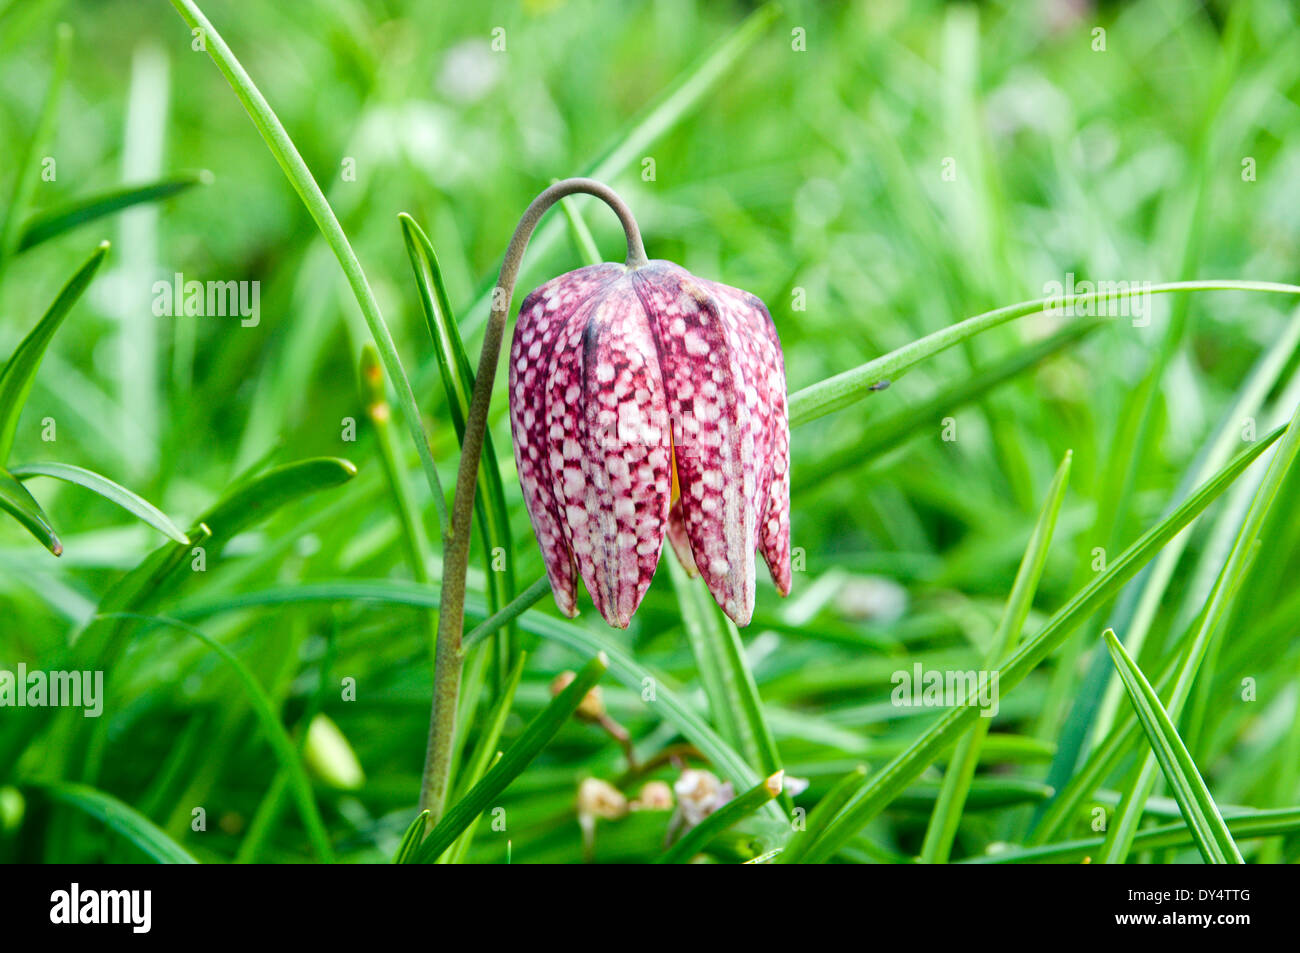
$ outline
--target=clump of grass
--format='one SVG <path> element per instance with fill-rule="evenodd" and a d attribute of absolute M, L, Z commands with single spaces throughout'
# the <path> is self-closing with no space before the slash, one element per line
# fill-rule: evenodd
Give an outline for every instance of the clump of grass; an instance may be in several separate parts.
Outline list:
<path fill-rule="evenodd" d="M 11 323 L 0 378 L 0 666 L 106 672 L 103 721 L 69 710 L 6 710 L 0 742 L 0 858 L 26 860 L 519 862 L 540 861 L 906 862 L 1257 861 L 1300 857 L 1300 717 L 1296 717 L 1296 528 L 1300 317 L 1285 172 L 1300 147 L 1274 85 L 1297 92 L 1282 0 L 1235 5 L 1222 26 L 1190 3 L 1174 37 L 1165 13 L 1140 4 L 1109 24 L 1110 52 L 1094 52 L 1083 21 L 1066 21 L 1032 50 L 1006 39 L 1030 28 L 1017 9 L 915 10 L 887 30 L 867 6 L 764 6 L 736 23 L 710 4 L 683 7 L 685 43 L 645 51 L 646 12 L 527 18 L 504 10 L 509 52 L 484 49 L 482 13 L 449 7 L 419 31 L 429 44 L 398 57 L 411 9 L 296 25 L 269 4 L 217 29 L 193 0 L 172 0 L 181 20 L 152 25 L 194 101 L 155 117 L 183 171 L 125 184 L 88 169 L 113 152 L 97 128 L 119 125 L 120 84 L 101 91 L 79 65 L 74 34 L 0 4 L 0 54 L 42 64 L 47 89 L 0 111 L 0 134 L 19 142 L 0 227 L 0 292 Z M 795 589 L 788 604 L 761 590 L 752 626 L 740 632 L 670 559 L 627 633 L 555 615 L 506 450 L 505 394 L 488 382 L 510 303 L 492 302 L 502 244 L 533 193 L 572 173 L 616 184 L 666 257 L 762 294 L 777 317 L 792 391 Z M 159 270 L 256 277 L 276 318 L 255 329 L 162 323 L 159 447 L 135 447 L 99 355 L 109 250 L 95 231 L 149 207 L 160 211 Z M 573 197 L 539 226 L 520 276 L 526 284 L 597 259 L 616 242 L 610 224 Z M 997 672 L 998 715 L 989 719 L 974 696 L 921 712 L 894 702 L 895 676 L 912 670 Z M 315 718 L 327 715 L 365 770 L 352 791 L 313 771 Z M 434 655 L 443 683 L 432 811 L 419 806 Z M 1156 77 L 1109 68 L 1135 30 L 1170 64 Z M 130 60 L 130 32 L 88 9 L 76 31 Z M 1152 285 L 1042 297 L 1066 273 Z M 611 794 L 597 825 L 579 825 L 575 797 L 587 778 Z M 445 78 L 428 87 L 452 51 L 487 84 L 482 96 Z M 546 50 L 637 48 L 639 57 L 559 61 Z M 800 52 L 788 33 L 862 41 Z M 1150 327 L 1107 316 L 1122 303 L 1145 306 Z M 95 115 L 73 141 L 71 108 Z M 553 696 L 556 673 L 581 670 Z M 319 43 L 342 29 L 358 43 Z"/>

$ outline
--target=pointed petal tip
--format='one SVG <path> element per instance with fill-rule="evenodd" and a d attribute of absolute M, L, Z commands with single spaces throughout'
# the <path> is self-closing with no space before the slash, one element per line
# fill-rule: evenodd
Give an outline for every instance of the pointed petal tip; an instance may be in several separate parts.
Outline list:
<path fill-rule="evenodd" d="M 752 620 L 753 604 L 745 605 L 733 600 L 721 605 L 725 614 L 735 623 L 738 628 L 746 628 Z"/>

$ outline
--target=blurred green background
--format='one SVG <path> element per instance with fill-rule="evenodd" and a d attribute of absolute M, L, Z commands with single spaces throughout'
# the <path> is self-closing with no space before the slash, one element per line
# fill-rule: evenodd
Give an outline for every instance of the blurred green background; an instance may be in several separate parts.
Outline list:
<path fill-rule="evenodd" d="M 408 211 L 431 236 L 473 360 L 498 260 L 521 211 L 552 179 L 599 171 L 637 213 L 649 254 L 759 295 L 768 303 L 783 342 L 791 392 L 977 312 L 1043 295 L 1050 281 L 1232 278 L 1295 282 L 1300 253 L 1300 33 L 1291 2 L 784 3 L 779 11 L 736 3 L 476 3 L 316 0 L 279 4 L 208 0 L 202 6 L 279 115 L 354 242 L 430 423 L 444 485 L 453 484 L 457 447 L 396 215 Z M 5 262 L 0 293 L 0 354 L 9 354 L 100 238 L 114 241 L 104 269 L 52 344 L 23 417 L 12 460 L 78 463 L 122 482 L 186 525 L 258 460 L 340 455 L 360 469 L 349 485 L 301 500 L 237 539 L 163 609 L 305 580 L 410 578 L 397 520 L 356 383 L 365 327 L 337 264 L 226 82 L 163 0 L 0 1 L 0 201 L 6 201 L 42 107 L 56 22 L 74 26 L 73 52 L 48 151 L 58 175 L 35 186 L 35 212 L 121 183 L 210 169 L 210 185 L 78 229 Z M 743 635 L 788 774 L 811 780 L 806 805 L 859 761 L 875 766 L 931 716 L 889 705 L 892 672 L 909 666 L 979 668 L 1056 464 L 1073 449 L 1072 481 L 1028 633 L 1091 577 L 1098 547 L 1113 557 L 1169 507 L 1253 366 L 1290 325 L 1288 297 L 1219 293 L 1153 299 L 1150 326 L 1114 319 L 992 386 L 989 369 L 1032 351 L 1067 321 L 1030 316 L 938 356 L 871 398 L 793 432 L 793 541 L 803 565 L 784 604 L 761 574 L 755 623 Z M 229 668 L 181 631 L 138 631 L 111 680 L 89 761 L 65 763 L 57 734 L 34 734 L 14 773 L 0 860 L 136 859 L 133 848 L 52 806 L 27 779 L 82 780 L 135 806 L 203 861 L 235 858 L 277 772 L 264 736 Z M 342 791 L 317 777 L 317 798 L 341 859 L 386 860 L 413 814 L 431 693 L 426 631 L 419 610 L 346 601 L 225 613 L 202 624 L 255 671 L 289 730 L 301 730 L 332 631 L 338 641 L 329 679 L 355 678 L 356 702 L 325 691 L 322 704 L 364 768 L 365 782 Z M 1193 752 L 1220 804 L 1270 808 L 1297 803 L 1297 528 L 1276 518 L 1205 683 Z M 10 519 L 0 519 L 0 662 L 39 664 L 87 621 L 106 590 L 163 539 L 77 487 L 32 482 L 66 547 L 57 561 Z M 571 723 L 503 798 L 514 862 L 583 858 L 573 799 L 581 777 L 621 778 L 621 752 L 596 726 Z M 984 776 L 1043 781 L 1099 648 L 1100 617 L 1003 704 Z M 662 569 L 629 631 L 609 634 L 706 711 L 673 589 Z M 187 279 L 260 282 L 261 321 L 153 316 L 151 285 L 180 271 Z M 1139 661 L 1158 664 L 1202 602 L 1213 511 L 1191 536 Z M 845 857 L 872 860 L 914 856 L 929 810 L 921 788 L 874 822 Z M 514 476 L 504 391 L 498 388 L 491 427 L 505 479 L 520 589 L 543 571 Z M 660 849 L 667 815 L 650 811 L 597 826 L 598 859 L 647 859 Z M 682 740 L 629 688 L 606 680 L 605 700 L 648 758 Z M 583 262 L 558 208 L 528 255 L 518 294 Z M 545 703 L 551 678 L 584 657 L 545 642 L 532 651 L 506 738 Z M 956 858 L 1023 835 L 1029 808 L 1016 805 L 963 818 Z M 256 843 L 259 860 L 309 859 L 312 847 L 288 802 Z M 1253 429 L 1284 422 L 1296 403 L 1289 355 Z M 608 259 L 622 257 L 615 217 L 587 198 L 575 203 Z M 501 861 L 507 837 L 483 824 L 470 856 Z M 1145 404 L 1134 402 L 1174 328 L 1186 322 Z M 411 454 L 410 481 L 432 530 L 434 511 Z M 722 43 L 733 53 L 716 73 L 697 68 Z M 603 627 L 584 594 L 580 627 Z M 206 807 L 208 830 L 191 830 L 193 807 Z M 1257 680 L 1257 699 L 1241 700 L 1242 678 Z M 56 420 L 57 441 L 41 440 L 42 419 Z M 1266 849 L 1294 859 L 1296 840 Z M 1290 480 L 1277 511 L 1297 500 Z M 470 583 L 484 586 L 477 553 Z"/>

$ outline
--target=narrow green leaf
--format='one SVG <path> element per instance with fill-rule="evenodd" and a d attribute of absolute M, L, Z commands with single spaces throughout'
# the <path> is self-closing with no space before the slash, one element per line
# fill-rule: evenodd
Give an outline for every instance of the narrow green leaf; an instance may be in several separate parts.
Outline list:
<path fill-rule="evenodd" d="M 1053 792 L 1051 787 L 1037 780 L 1009 777 L 977 777 L 970 781 L 965 802 L 965 810 L 969 812 L 992 810 L 1029 803 L 1039 803 L 1050 797 Z M 943 792 L 942 782 L 930 781 L 916 781 L 895 799 L 893 806 L 901 811 L 909 809 L 932 814 Z"/>
<path fill-rule="evenodd" d="M 20 253 L 77 227 L 139 204 L 164 200 L 200 184 L 205 185 L 212 181 L 212 174 L 206 171 L 185 173 L 146 184 L 120 187 L 83 198 L 42 212 L 30 218 L 23 226 L 15 253 Z"/>
<path fill-rule="evenodd" d="M 214 539 L 225 541 L 265 519 L 290 502 L 323 490 L 341 486 L 354 478 L 357 472 L 355 465 L 345 459 L 330 457 L 318 457 L 281 465 L 230 492 L 199 519 L 212 530 Z"/>
<path fill-rule="evenodd" d="M 824 830 L 826 826 L 841 810 L 866 781 L 868 774 L 867 765 L 859 765 L 838 780 L 819 801 L 807 817 L 804 831 L 796 833 L 776 861 L 783 864 L 798 863 L 808 848 Z"/>
<path fill-rule="evenodd" d="M 20 232 L 20 221 L 26 214 L 39 179 L 40 157 L 49 154 L 61 90 L 67 70 L 74 33 L 68 24 L 60 23 L 56 29 L 51 75 L 37 123 L 24 153 L 17 164 L 14 185 L 3 222 L 0 226 L 0 270 L 15 252 Z M 0 463 L 4 462 L 5 454 L 0 452 Z"/>
<path fill-rule="evenodd" d="M 1156 284 L 1144 289 L 1136 285 L 1132 290 L 1117 294 L 1110 291 L 1077 294 L 1069 298 L 1046 297 L 1010 305 L 974 316 L 913 341 L 885 355 L 795 392 L 789 396 L 790 427 L 794 427 L 850 405 L 869 395 L 881 382 L 896 380 L 903 373 L 921 361 L 985 331 L 1021 317 L 1045 312 L 1057 306 L 1068 308 L 1099 300 L 1121 300 L 1143 294 L 1184 293 L 1198 291 L 1231 290 L 1300 295 L 1300 286 L 1268 282 L 1225 280 L 1206 280 Z"/>
<path fill-rule="evenodd" d="M 737 789 L 748 789 L 761 779 L 741 755 L 719 737 L 661 674 L 642 665 L 612 635 L 540 613 L 526 612 L 518 617 L 522 629 L 586 656 L 602 652 L 609 660 L 610 673 L 639 697 L 646 697 L 649 709 L 680 732 L 711 763 L 718 774 L 733 783 Z M 263 606 L 356 600 L 437 608 L 439 592 L 399 580 L 372 580 L 338 579 L 277 587 L 257 592 L 231 594 L 208 600 L 183 604 L 171 610 L 172 615 L 181 618 L 200 618 L 219 613 Z M 470 595 L 465 604 L 467 615 L 481 617 L 487 614 L 482 602 Z M 789 823 L 773 805 L 773 819 Z"/>
<path fill-rule="evenodd" d="M 473 628 L 463 639 L 463 645 L 466 650 L 494 633 L 508 623 L 516 619 L 552 591 L 547 576 L 542 576 L 532 584 L 522 593 L 505 606 L 491 615 L 481 623 Z"/>
<path fill-rule="evenodd" d="M 91 490 L 130 513 L 181 545 L 189 545 L 190 541 L 174 522 L 149 502 L 104 476 L 77 466 L 53 462 L 21 465 L 11 468 L 10 473 L 21 480 L 34 476 L 44 476 L 64 481 Z"/>
<path fill-rule="evenodd" d="M 399 217 L 407 250 L 415 276 L 421 305 L 433 344 L 458 441 L 462 441 L 474 384 L 474 372 L 463 345 L 432 243 L 412 217 L 403 213 Z M 490 434 L 485 434 L 475 496 L 475 515 L 482 543 L 490 597 L 494 611 L 508 604 L 515 595 L 513 547 L 499 461 Z M 513 624 L 504 628 L 508 656 L 518 654 L 512 649 L 515 639 Z M 497 553 L 504 555 L 502 570 L 498 570 L 493 564 Z"/>
<path fill-rule="evenodd" d="M 1289 362 L 1300 340 L 1300 309 L 1295 309 L 1286 330 L 1256 363 L 1222 416 L 1216 431 L 1181 478 L 1174 499 L 1180 497 L 1223 465 L 1241 444 L 1241 421 L 1254 418 Z M 1103 739 L 1109 732 L 1124 691 L 1111 675 L 1113 668 L 1107 656 L 1098 652 L 1074 697 L 1047 780 L 1060 790 L 1060 797 L 1071 797 L 1082 774 L 1078 766 L 1079 754 L 1090 737 Z M 1128 653 L 1138 658 L 1176 569 L 1193 535 L 1185 530 L 1160 553 L 1156 560 L 1132 581 L 1121 594 L 1111 617 L 1112 626 L 1123 632 Z M 1132 447 L 1138 438 L 1126 430 L 1115 437 L 1117 442 Z M 1034 830 L 1042 830 L 1048 811 L 1044 811 Z M 1126 482 L 1117 473 L 1105 482 Z M 1113 513 L 1117 506 L 1098 505 Z"/>
<path fill-rule="evenodd" d="M 688 831 L 664 853 L 658 856 L 654 862 L 672 864 L 687 863 L 715 838 L 781 794 L 783 790 L 784 772 L 778 771 L 724 805 Z"/>
<path fill-rule="evenodd" d="M 1272 506 L 1300 451 L 1300 406 L 1297 406 L 1246 513 L 1232 549 L 1215 583 L 1195 635 L 1176 676 L 1167 707 L 1172 718 L 1180 718 L 1202 663 L 1217 641 L 1223 624 L 1255 558 L 1259 537 Z M 1139 823 L 1144 806 L 1155 780 L 1154 765 L 1148 756 L 1140 767 L 1137 778 L 1109 830 L 1106 861 L 1121 862 L 1127 857 L 1129 843 Z"/>
<path fill-rule="evenodd" d="M 932 422 L 977 399 L 1052 356 L 1069 349 L 1100 327 L 1101 323 L 1081 323 L 1067 328 L 1048 339 L 1018 350 L 1002 361 L 980 368 L 951 387 L 947 387 L 913 407 L 904 408 L 872 424 L 860 440 L 849 446 L 834 450 L 799 468 L 800 484 L 813 487 L 838 472 L 858 466 L 920 434 L 927 433 Z"/>
<path fill-rule="evenodd" d="M 1207 863 L 1245 863 L 1186 747 L 1152 687 L 1138 667 L 1127 654 L 1112 630 L 1107 628 L 1103 635 L 1121 679 L 1146 733 L 1153 752 L 1180 807 L 1185 821 Z"/>
<path fill-rule="evenodd" d="M 527 653 L 521 652 L 506 680 L 505 684 L 483 728 L 467 767 L 463 773 L 464 781 L 458 785 L 458 789 L 466 791 L 481 780 L 499 756 L 498 746 L 501 735 L 510 712 L 527 657 Z M 443 855 L 443 859 L 453 863 L 461 862 L 468 850 L 481 816 L 474 818 L 448 851 Z"/>
<path fill-rule="evenodd" d="M 1130 706 L 1125 706 L 1108 733 L 1096 744 L 1065 786 L 1059 790 L 1031 831 L 1027 842 L 1031 845 L 1043 845 L 1056 838 L 1067 823 L 1074 818 L 1085 801 L 1117 767 L 1123 758 L 1137 743 L 1142 733 L 1140 724 Z M 1169 661 L 1156 683 L 1157 691 L 1164 696 L 1174 681 L 1179 663 L 1178 655 L 1189 647 L 1198 628 L 1202 613 L 1187 634 L 1175 647 L 1174 658 Z"/>
<path fill-rule="evenodd" d="M 442 527 L 449 525 L 446 498 L 434 463 L 429 437 L 424 427 L 410 382 L 403 368 L 393 339 L 360 263 L 331 206 L 274 111 L 219 33 L 192 0 L 172 0 L 172 4 L 191 30 L 198 30 L 204 39 L 207 52 L 229 83 L 288 180 L 297 193 L 337 259 L 358 303 L 394 389 L 421 462 Z"/>
<path fill-rule="evenodd" d="M 995 668 L 1018 641 L 1038 587 L 1068 482 L 1072 454 L 1068 450 L 1057 471 L 1023 557 L 993 640 L 987 663 L 989 669 Z M 978 719 L 958 745 L 950 761 L 923 844 L 920 860 L 926 863 L 947 863 L 984 741 L 991 724 L 991 718 Z"/>
<path fill-rule="evenodd" d="M 958 862 L 972 864 L 1051 863 L 1071 863 L 1092 859 L 1103 846 L 1104 837 L 1096 837 L 1033 847 L 1001 849 L 979 857 L 969 858 Z M 1235 841 L 1300 833 L 1300 806 L 1280 809 L 1253 811 L 1227 816 L 1224 821 Z M 1194 843 L 1192 832 L 1182 820 L 1174 823 L 1147 828 L 1138 832 L 1133 839 L 1133 850 L 1144 851 L 1183 847 Z"/>
<path fill-rule="evenodd" d="M 121 836 L 159 863 L 176 864 L 197 864 L 197 860 L 151 821 L 134 808 L 110 794 L 87 786 L 65 782 L 31 784 L 33 788 L 39 790 L 51 799 L 78 809 L 104 823 L 108 828 Z"/>
<path fill-rule="evenodd" d="M 108 613 L 104 618 L 133 619 L 149 627 L 163 625 L 171 626 L 196 638 L 220 657 L 234 672 L 281 769 L 286 772 L 303 821 L 319 859 L 328 863 L 334 862 L 334 855 L 327 830 L 322 819 L 299 751 L 281 722 L 270 699 L 252 672 L 230 649 L 194 626 L 171 618 L 128 613 Z"/>
<path fill-rule="evenodd" d="M 345 483 L 353 478 L 357 469 L 348 461 L 335 458 L 314 458 L 280 466 L 235 486 L 198 520 L 187 534 L 189 544 L 168 543 L 153 552 L 109 589 L 99 603 L 99 615 L 126 610 L 137 611 L 156 603 L 186 575 L 197 546 L 212 554 L 219 553 L 228 541 L 243 530 L 267 518 L 280 508 L 307 495 Z M 130 621 L 122 618 L 105 633 L 104 627 L 92 624 L 77 642 L 78 651 L 84 659 L 95 660 L 101 666 L 110 663 L 122 649 Z"/>
<path fill-rule="evenodd" d="M 451 807 L 421 845 L 417 862 L 432 863 L 453 843 L 476 817 L 527 767 L 540 751 L 571 717 L 589 690 L 596 685 L 608 668 L 608 661 L 603 654 L 598 654 L 576 676 L 573 681 L 540 712 L 488 773 Z"/>
<path fill-rule="evenodd" d="M 419 845 L 430 812 L 426 809 L 418 814 L 408 827 L 405 832 L 393 859 L 394 864 L 405 864 L 414 862 L 415 852 Z"/>
<path fill-rule="evenodd" d="M 591 231 L 572 197 L 567 197 L 561 200 L 560 205 L 568 223 L 570 235 L 580 259 L 588 265 L 599 264 L 603 259 Z M 553 179 L 552 184 L 560 180 Z"/>
<path fill-rule="evenodd" d="M 735 684 L 729 683 L 729 673 L 722 656 L 723 633 L 716 615 L 710 611 L 714 604 L 712 598 L 703 587 L 694 585 L 674 556 L 668 555 L 665 560 L 677 598 L 683 625 L 696 662 L 696 668 L 709 708 L 712 723 L 726 742 L 757 767 L 757 752 L 752 739 L 744 734 Z"/>
<path fill-rule="evenodd" d="M 1178 509 L 1152 528 L 1115 559 L 1106 570 L 1071 598 L 1036 635 L 1024 642 L 999 671 L 999 691 L 1002 699 L 1124 584 L 1173 537 L 1218 496 L 1283 432 L 1280 428 L 1248 448 L 1187 499 Z M 825 862 L 875 817 L 980 715 L 974 702 L 947 711 L 904 751 L 882 768 L 808 850 L 808 862 Z"/>
<path fill-rule="evenodd" d="M 20 415 L 46 349 L 55 333 L 73 306 L 91 282 L 109 247 L 109 243 L 103 241 L 64 287 L 39 322 L 21 343 L 0 372 L 0 467 L 7 461 L 14 442 Z"/>
<path fill-rule="evenodd" d="M 690 578 L 674 556 L 667 556 L 666 563 L 678 600 L 684 624 L 714 721 L 723 737 L 765 776 L 776 773 L 782 766 L 775 740 L 766 718 L 755 680 L 744 653 L 743 643 L 736 627 L 721 611 L 701 580 Z M 786 809 L 793 808 L 788 796 L 782 797 Z"/>
<path fill-rule="evenodd" d="M 62 544 L 40 505 L 18 481 L 6 471 L 0 468 L 0 508 L 9 513 L 54 555 L 59 557 L 63 550 Z"/>

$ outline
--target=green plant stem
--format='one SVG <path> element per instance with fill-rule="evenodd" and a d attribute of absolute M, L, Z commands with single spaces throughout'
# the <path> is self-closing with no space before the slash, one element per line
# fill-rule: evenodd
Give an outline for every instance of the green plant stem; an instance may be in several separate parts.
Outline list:
<path fill-rule="evenodd" d="M 471 648 L 481 640 L 490 636 L 503 627 L 517 619 L 550 592 L 549 578 L 542 576 L 509 603 L 493 614 L 465 635 L 462 646 L 466 649 Z"/>
<path fill-rule="evenodd" d="M 429 823 L 432 828 L 442 816 L 448 791 L 464 653 L 463 636 L 465 590 L 476 485 L 488 419 L 488 412 L 509 308 L 525 248 L 542 215 L 564 196 L 583 192 L 602 199 L 619 217 L 627 238 L 627 268 L 641 267 L 647 260 L 639 229 L 628 207 L 610 187 L 591 179 L 571 178 L 544 189 L 523 214 L 507 248 L 494 293 L 467 418 L 449 528 L 446 537 L 435 662 L 434 693 L 419 808 L 430 811 Z"/>

